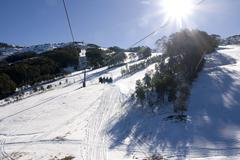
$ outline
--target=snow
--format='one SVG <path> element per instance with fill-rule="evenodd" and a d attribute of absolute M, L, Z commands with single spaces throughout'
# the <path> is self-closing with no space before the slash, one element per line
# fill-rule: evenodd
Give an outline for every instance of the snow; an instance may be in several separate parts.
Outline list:
<path fill-rule="evenodd" d="M 240 44 L 240 35 L 233 35 L 235 36 L 231 36 L 220 40 L 220 43 L 223 45 L 229 45 Z"/>
<path fill-rule="evenodd" d="M 125 63 L 128 63 L 133 61 L 137 61 L 138 59 L 137 53 L 133 52 L 125 52 L 127 59 L 126 57 Z"/>
<path fill-rule="evenodd" d="M 125 61 L 125 63 L 135 62 L 138 61 L 139 57 L 138 57 L 137 53 L 133 52 L 125 52 L 125 53 L 127 57 Z M 151 58 L 152 57 L 158 56 L 163 54 L 159 52 L 152 52 L 151 54 Z"/>
<path fill-rule="evenodd" d="M 204 143 L 205 149 L 209 148 L 209 150 L 213 148 L 218 151 L 218 155 L 228 155 L 226 156 L 238 155 L 240 152 L 240 138 L 239 140 L 240 132 L 239 124 L 240 122 L 239 116 L 240 110 L 240 98 L 239 94 L 240 88 L 240 46 L 226 46 L 221 48 L 218 52 L 212 54 L 207 57 L 207 63 L 204 70 L 200 75 L 198 79 L 195 83 L 193 88 L 189 106 L 189 113 L 192 117 L 192 122 L 195 126 L 194 127 L 194 131 L 199 135 L 195 137 L 194 136 L 193 140 L 197 139 Z M 194 143 L 193 145 L 199 145 Z"/>
<path fill-rule="evenodd" d="M 131 154 L 133 150 L 140 150 L 144 152 L 144 154 L 150 155 L 155 153 L 163 155 L 166 159 L 239 159 L 240 149 L 240 129 L 239 125 L 240 121 L 239 117 L 240 109 L 240 99 L 239 94 L 240 88 L 240 46 L 224 46 L 215 53 L 208 55 L 206 65 L 204 69 L 200 74 L 198 78 L 193 84 L 192 93 L 189 100 L 189 109 L 187 113 L 189 117 L 186 123 L 180 122 L 176 123 L 170 121 L 166 121 L 165 118 L 170 115 L 168 112 L 162 112 L 158 115 L 154 115 L 151 113 L 143 113 L 141 110 L 134 108 L 134 106 L 128 108 L 117 120 L 112 122 L 112 126 L 109 130 L 109 134 L 116 139 L 112 142 L 111 149 L 120 146 L 127 141 L 127 154 Z"/>
<path fill-rule="evenodd" d="M 49 43 L 37 45 L 28 46 L 24 46 L 20 47 L 14 45 L 13 44 L 11 48 L 0 48 L 0 53 L 2 53 L 2 55 L 0 55 L 0 58 L 9 56 L 15 53 L 27 52 L 31 51 L 29 52 L 35 52 L 40 54 L 41 53 L 48 51 L 50 51 L 57 48 L 62 48 L 71 44 L 73 43 L 71 42 L 67 42 L 69 43 Z M 78 46 L 82 46 L 83 44 L 80 42 L 75 42 Z"/>
<path fill-rule="evenodd" d="M 0 107 L 0 159 L 17 159 L 21 160 L 30 159 L 44 160 L 49 159 L 59 159 L 68 156 L 72 156 L 79 160 L 123 160 L 142 159 L 155 153 L 160 154 L 167 159 L 239 159 L 240 149 L 240 129 L 239 125 L 240 121 L 239 115 L 240 111 L 240 46 L 223 46 L 215 53 L 206 56 L 207 61 L 203 71 L 199 75 L 198 79 L 193 83 L 192 92 L 189 101 L 189 107 L 187 113 L 189 117 L 187 122 L 173 122 L 165 118 L 172 114 L 166 106 L 161 106 L 162 110 L 156 114 L 139 108 L 133 104 L 129 97 L 134 90 L 135 86 L 135 81 L 142 78 L 146 72 L 154 69 L 154 64 L 145 69 L 127 77 L 121 77 L 121 68 L 125 66 L 110 69 L 104 68 L 88 72 L 87 88 L 81 88 L 80 82 L 82 78 L 81 72 L 76 72 L 60 80 L 52 83 L 58 85 L 59 81 L 63 82 L 67 79 L 72 82 L 70 85 L 65 85 L 57 87 L 52 90 L 40 94 L 34 95 L 14 103 Z M 115 81 L 113 84 L 99 84 L 97 78 L 101 76 L 112 76 Z"/>
<path fill-rule="evenodd" d="M 119 88 L 122 93 L 129 96 L 133 93 L 134 93 L 135 89 L 136 80 L 140 80 L 144 78 L 145 73 L 150 71 L 154 70 L 155 66 L 155 64 L 153 64 L 151 65 L 145 69 L 134 74 L 121 79 L 122 80 L 118 81 L 115 83 Z"/>
<path fill-rule="evenodd" d="M 117 80 L 121 75 L 120 71 L 122 67 L 108 69 L 107 66 L 99 69 L 88 72 L 87 84 L 88 88 L 81 88 L 80 82 L 82 78 L 82 72 L 76 72 L 64 78 L 50 84 L 54 86 L 62 82 L 63 85 L 43 93 L 34 95 L 20 101 L 0 107 L 0 157 L 7 159 L 50 159 L 54 157 L 61 158 L 71 155 L 79 159 L 111 159 L 117 155 L 124 158 L 125 157 L 124 150 L 120 149 L 108 151 L 110 140 L 105 131 L 105 129 L 111 118 L 117 115 L 121 112 L 121 105 L 124 101 L 125 97 L 116 85 L 98 84 L 98 77 L 103 76 L 111 76 Z M 65 84 L 66 79 L 68 79 L 69 85 Z M 79 83 L 73 83 L 74 81 Z"/>

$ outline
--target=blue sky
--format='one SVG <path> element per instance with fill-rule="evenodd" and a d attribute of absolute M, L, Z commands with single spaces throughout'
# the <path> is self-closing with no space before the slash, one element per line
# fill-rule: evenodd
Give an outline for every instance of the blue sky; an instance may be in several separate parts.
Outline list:
<path fill-rule="evenodd" d="M 158 14 L 160 9 L 157 4 L 162 0 L 66 0 L 76 41 L 84 41 L 88 43 L 95 43 L 106 47 L 115 45 L 126 48 L 130 45 L 161 25 L 164 18 L 164 14 Z M 57 42 L 69 42 L 71 39 L 63 7 L 62 0 L 0 0 L 0 41 L 13 44 L 22 45 L 28 45 Z M 224 37 L 236 34 L 240 34 L 240 0 L 207 0 L 200 5 L 188 19 L 188 27 L 192 28 L 196 28 L 212 33 L 219 34 Z M 159 33 L 144 41 L 141 45 L 152 45 L 161 36 L 170 34 L 180 29 L 174 24 L 170 24 Z"/>

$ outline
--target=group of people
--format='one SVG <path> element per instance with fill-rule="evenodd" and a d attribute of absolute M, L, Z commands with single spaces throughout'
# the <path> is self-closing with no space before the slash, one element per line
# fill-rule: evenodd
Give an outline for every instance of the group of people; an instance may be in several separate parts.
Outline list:
<path fill-rule="evenodd" d="M 113 81 L 112 77 L 100 77 L 99 79 L 99 83 L 113 83 Z"/>

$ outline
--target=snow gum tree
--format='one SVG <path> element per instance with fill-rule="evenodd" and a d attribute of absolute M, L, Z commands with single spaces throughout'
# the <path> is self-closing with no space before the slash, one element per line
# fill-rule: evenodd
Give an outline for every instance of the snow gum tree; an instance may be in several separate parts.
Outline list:
<path fill-rule="evenodd" d="M 192 82 L 197 76 L 198 72 L 202 70 L 201 69 L 204 63 L 204 55 L 213 52 L 217 46 L 217 42 L 214 37 L 209 35 L 205 32 L 197 30 L 189 30 L 187 29 L 170 35 L 167 42 L 164 42 L 164 53 L 160 59 L 155 67 L 155 73 L 150 77 L 147 73 L 143 79 L 143 84 L 145 87 L 145 92 L 152 92 L 156 93 L 160 104 L 164 104 L 168 102 L 172 103 L 174 106 L 174 111 L 183 114 L 187 109 L 187 101 L 190 94 L 190 86 Z M 141 81 L 137 81 L 138 90 L 135 91 L 140 93 L 139 87 Z M 145 97 L 141 100 L 149 101 Z M 146 95 L 150 95 L 149 93 Z"/>
<path fill-rule="evenodd" d="M 138 100 L 139 100 L 142 105 L 143 105 L 143 102 L 145 98 L 145 91 L 144 86 L 140 80 L 139 79 L 136 83 L 136 96 Z"/>
<path fill-rule="evenodd" d="M 16 86 L 15 82 L 11 80 L 9 76 L 7 74 L 1 73 L 0 74 L 0 99 L 4 98 L 10 95 L 15 92 Z"/>
<path fill-rule="evenodd" d="M 152 84 L 151 86 L 151 78 L 150 73 L 146 73 L 144 79 L 143 77 L 144 84 L 145 84 L 147 88 L 151 88 Z"/>

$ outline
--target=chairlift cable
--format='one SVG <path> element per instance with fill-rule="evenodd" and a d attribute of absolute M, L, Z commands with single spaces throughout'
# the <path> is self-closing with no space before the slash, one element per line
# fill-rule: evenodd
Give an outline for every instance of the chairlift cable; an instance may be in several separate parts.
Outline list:
<path fill-rule="evenodd" d="M 166 27 L 169 23 L 170 22 L 167 22 L 161 26 L 157 29 L 152 32 L 138 41 L 131 45 L 130 48 L 134 47 L 135 46 L 139 43 L 143 41 L 149 37 L 155 34 L 161 29 Z"/>
<path fill-rule="evenodd" d="M 68 12 L 66 5 L 65 0 L 62 0 L 63 2 L 65 12 L 67 19 L 68 24 L 72 39 L 73 43 L 73 46 L 75 46 L 75 41 L 73 32 L 70 20 Z M 85 67 L 83 74 L 83 87 L 86 87 L 86 69 Z"/>
<path fill-rule="evenodd" d="M 66 15 L 69 27 L 72 39 L 73 43 L 75 42 L 74 36 L 71 24 L 68 12 L 66 5 L 65 0 L 61 0 L 63 1 L 64 8 Z"/>

